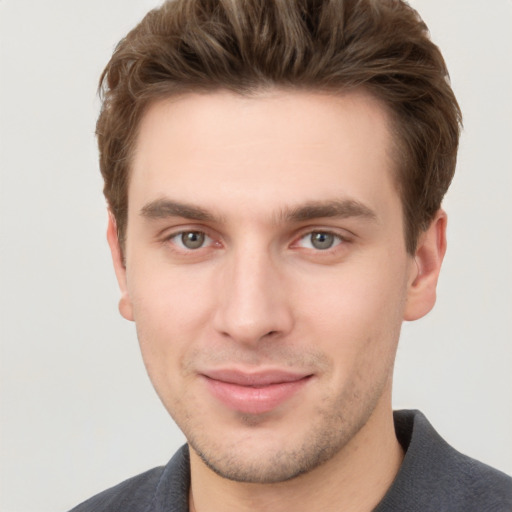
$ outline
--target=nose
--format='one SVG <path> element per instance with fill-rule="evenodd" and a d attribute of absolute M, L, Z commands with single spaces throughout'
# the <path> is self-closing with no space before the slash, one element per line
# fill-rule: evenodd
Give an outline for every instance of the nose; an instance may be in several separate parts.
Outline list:
<path fill-rule="evenodd" d="M 218 285 L 219 292 L 214 319 L 214 328 L 221 334 L 237 342 L 248 345 L 257 344 L 264 339 L 278 339 L 284 337 L 291 331 L 293 324 L 293 319 L 290 303 L 290 298 L 286 292 L 285 281 L 283 273 L 273 261 L 269 254 L 262 252 L 258 253 L 247 249 L 238 251 L 228 258 L 218 276 L 219 280 Z"/>

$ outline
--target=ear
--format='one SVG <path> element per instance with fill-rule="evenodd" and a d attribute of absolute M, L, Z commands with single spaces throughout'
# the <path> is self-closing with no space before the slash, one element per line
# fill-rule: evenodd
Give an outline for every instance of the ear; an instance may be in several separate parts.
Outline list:
<path fill-rule="evenodd" d="M 447 218 L 446 214 L 443 210 L 439 210 L 427 230 L 420 235 L 414 257 L 415 268 L 408 285 L 408 291 L 406 305 L 404 315 L 404 320 L 412 321 L 420 318 L 426 315 L 434 306 L 436 299 L 436 288 L 441 266 L 446 250 L 446 234 Z"/>
<path fill-rule="evenodd" d="M 121 293 L 121 297 L 119 303 L 119 310 L 122 316 L 126 319 L 132 321 L 134 320 L 133 314 L 133 310 L 127 287 L 126 267 L 123 256 L 118 237 L 116 221 L 114 216 L 109 209 L 109 217 L 107 231 L 107 238 L 111 253 L 115 272 Z"/>

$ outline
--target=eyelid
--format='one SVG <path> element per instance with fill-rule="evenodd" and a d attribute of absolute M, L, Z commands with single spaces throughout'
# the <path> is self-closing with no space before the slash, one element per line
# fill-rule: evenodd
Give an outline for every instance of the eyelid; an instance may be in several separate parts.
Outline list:
<path fill-rule="evenodd" d="M 196 224 L 192 222 L 188 223 L 184 222 L 165 226 L 156 233 L 156 237 L 163 239 L 169 239 L 179 234 L 190 232 L 200 232 L 212 238 L 215 236 L 212 236 L 212 229 L 207 227 L 202 224 Z"/>
<path fill-rule="evenodd" d="M 215 236 L 212 230 L 208 229 L 203 226 L 193 225 L 182 225 L 167 229 L 162 231 L 159 237 L 161 243 L 172 245 L 174 250 L 186 253 L 191 252 L 197 252 L 201 250 L 215 245 L 220 246 L 219 237 Z M 197 249 L 191 249 L 183 246 L 175 242 L 174 239 L 186 233 L 192 233 L 203 233 L 205 237 L 205 244 Z"/>
<path fill-rule="evenodd" d="M 198 252 L 209 247 L 221 248 L 224 244 L 220 235 L 213 230 L 203 225 L 183 224 L 161 230 L 157 237 L 160 243 L 173 245 L 176 251 L 180 251 L 186 253 Z M 297 247 L 300 241 L 306 237 L 314 233 L 325 233 L 336 237 L 340 242 L 327 249 L 309 249 L 318 252 L 328 253 L 335 250 L 338 246 L 348 244 L 354 241 L 358 236 L 348 230 L 324 225 L 325 226 L 308 226 L 300 228 L 293 238 L 290 248 Z M 197 249 L 190 249 L 173 243 L 173 239 L 187 232 L 196 232 L 203 233 L 209 242 Z M 308 250 L 308 248 L 303 249 Z"/>
<path fill-rule="evenodd" d="M 333 246 L 330 247 L 324 250 L 325 251 L 330 249 L 336 246 L 345 241 L 343 237 L 336 233 L 331 231 L 321 230 L 313 230 L 301 236 L 298 240 L 298 242 L 299 242 L 308 238 L 315 234 L 323 234 L 331 236 L 338 241 L 336 242 L 338 243 L 334 242 Z"/>
<path fill-rule="evenodd" d="M 301 239 L 313 233 L 323 233 L 332 235 L 339 238 L 344 241 L 350 241 L 356 237 L 356 235 L 349 231 L 345 229 L 327 226 L 309 226 L 300 229 L 297 234 L 294 238 L 297 240 Z"/>
<path fill-rule="evenodd" d="M 324 256 L 333 255 L 345 249 L 353 242 L 356 235 L 344 229 L 341 229 L 329 226 L 307 226 L 306 228 L 302 228 L 294 238 L 290 248 L 303 251 L 308 254 L 314 254 L 320 256 Z M 307 237 L 312 235 L 314 233 L 325 233 L 333 236 L 337 239 L 332 246 L 324 249 L 321 249 L 313 247 L 305 247 L 301 245 L 301 241 Z"/>
<path fill-rule="evenodd" d="M 169 240 L 174 240 L 173 244 L 175 244 L 182 250 L 186 252 L 191 251 L 195 252 L 206 247 L 210 245 L 213 239 L 203 232 L 199 231 L 184 231 L 177 233 L 169 238 Z M 196 248 L 186 247 L 183 241 L 183 235 L 190 234 L 188 233 L 192 233 L 204 235 L 204 237 L 202 245 Z"/>

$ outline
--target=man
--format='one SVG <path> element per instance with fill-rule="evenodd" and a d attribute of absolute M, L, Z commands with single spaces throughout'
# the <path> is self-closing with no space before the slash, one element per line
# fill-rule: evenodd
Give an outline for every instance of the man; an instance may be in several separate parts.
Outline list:
<path fill-rule="evenodd" d="M 104 101 L 97 128 L 101 166 L 110 213 L 108 238 L 121 291 L 120 314 L 136 323 L 143 358 L 156 392 L 189 441 L 165 467 L 152 470 L 86 501 L 75 511 L 121 511 L 340 510 L 503 511 L 512 509 L 512 481 L 508 476 L 462 455 L 443 442 L 420 412 L 391 412 L 392 371 L 402 321 L 422 318 L 434 305 L 437 280 L 446 247 L 446 215 L 440 205 L 454 172 L 461 114 L 448 81 L 444 61 L 415 11 L 400 1 L 351 1 L 175 0 L 150 13 L 118 46 L 102 77 Z"/>

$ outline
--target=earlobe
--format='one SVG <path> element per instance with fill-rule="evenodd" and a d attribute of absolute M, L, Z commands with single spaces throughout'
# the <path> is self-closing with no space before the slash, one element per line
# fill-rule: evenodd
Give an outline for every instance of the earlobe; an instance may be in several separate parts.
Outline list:
<path fill-rule="evenodd" d="M 133 310 L 127 287 L 126 268 L 121 248 L 119 242 L 117 231 L 116 219 L 110 210 L 107 231 L 107 239 L 111 251 L 112 259 L 117 280 L 120 288 L 121 296 L 119 303 L 119 311 L 124 318 L 133 322 Z"/>
<path fill-rule="evenodd" d="M 436 299 L 436 293 L 437 283 L 442 263 L 446 250 L 446 232 L 447 218 L 446 214 L 443 210 L 439 210 L 427 230 L 423 232 L 420 236 L 414 258 L 414 272 L 411 277 L 408 287 L 407 300 L 404 315 L 404 320 L 412 321 L 420 318 L 426 315 L 434 306 Z"/>

